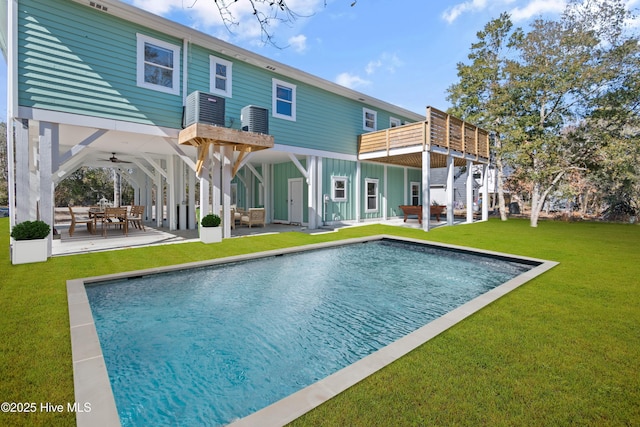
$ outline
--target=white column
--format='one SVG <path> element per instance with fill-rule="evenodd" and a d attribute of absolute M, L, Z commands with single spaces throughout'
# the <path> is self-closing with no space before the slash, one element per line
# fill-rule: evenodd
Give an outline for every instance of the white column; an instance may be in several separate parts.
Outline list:
<path fill-rule="evenodd" d="M 210 170 L 211 164 L 211 156 L 210 145 L 207 144 L 203 149 L 207 150 L 199 178 L 200 184 L 200 212 L 199 214 L 200 218 L 210 213 L 211 199 L 211 191 L 210 184 L 211 174 Z"/>
<path fill-rule="evenodd" d="M 223 238 L 227 238 L 231 237 L 230 211 L 231 193 L 231 184 L 232 164 L 231 160 L 232 152 L 231 147 L 223 146 L 221 149 L 222 177 L 221 178 L 222 183 L 221 187 L 222 199 L 222 206 L 223 216 L 222 220 L 223 226 Z M 218 208 L 215 212 L 219 212 Z"/>
<path fill-rule="evenodd" d="M 482 220 L 484 221 L 488 220 L 489 195 L 488 186 L 488 173 L 489 169 L 487 164 L 483 164 L 482 171 L 482 180 L 483 184 L 482 189 Z"/>
<path fill-rule="evenodd" d="M 361 179 L 361 165 L 360 161 L 357 161 L 356 168 L 356 181 L 354 186 L 355 188 L 355 218 L 356 222 L 361 222 L 361 208 L 362 204 L 361 197 L 361 188 L 362 184 Z"/>
<path fill-rule="evenodd" d="M 454 173 L 455 169 L 454 164 L 454 157 L 448 154 L 447 159 L 447 178 L 446 199 L 447 213 L 446 211 L 447 221 L 447 225 L 453 225 L 454 221 L 454 195 L 455 191 L 454 186 Z"/>
<path fill-rule="evenodd" d="M 308 190 L 308 229 L 317 229 L 317 221 L 316 217 L 317 213 L 317 208 L 316 201 L 317 203 L 316 192 L 316 171 L 316 160 L 317 160 L 316 156 L 307 156 L 307 172 L 308 176 L 307 180 Z"/>
<path fill-rule="evenodd" d="M 423 216 L 422 227 L 424 231 L 429 231 L 430 227 L 430 151 L 423 151 L 422 154 L 422 208 Z"/>
<path fill-rule="evenodd" d="M 17 120 L 15 123 L 15 167 L 15 223 L 19 223 L 28 220 L 33 219 L 29 216 L 30 196 L 30 179 L 29 156 L 29 129 L 28 120 Z M 14 187 L 9 180 L 9 192 L 13 191 Z"/>
<path fill-rule="evenodd" d="M 316 203 L 317 209 L 316 216 L 317 228 L 323 226 L 324 203 L 323 186 L 323 158 L 318 156 L 316 163 Z"/>
<path fill-rule="evenodd" d="M 159 170 L 156 169 L 155 173 L 156 173 L 155 181 L 156 193 L 155 207 L 156 227 L 163 227 L 163 219 L 164 215 L 163 210 L 163 202 L 164 198 L 162 180 L 162 176 Z M 161 161 L 158 162 L 161 164 Z"/>
<path fill-rule="evenodd" d="M 467 170 L 466 185 L 466 223 L 473 223 L 473 185 L 474 181 L 473 177 L 472 166 L 473 165 L 472 161 L 468 160 L 466 166 Z"/>
<path fill-rule="evenodd" d="M 224 160 L 221 146 L 214 146 L 213 150 L 212 171 L 211 173 L 212 177 L 212 210 L 211 212 L 217 215 L 220 215 L 220 208 L 222 203 L 221 178 Z"/>
<path fill-rule="evenodd" d="M 196 229 L 195 218 L 195 186 L 196 176 L 194 171 L 189 168 L 187 169 L 188 177 L 189 192 L 188 197 L 188 223 L 187 225 L 188 229 Z"/>
<path fill-rule="evenodd" d="M 383 178 L 384 176 L 383 195 L 383 199 L 382 203 L 383 211 L 383 220 L 387 221 L 388 217 L 388 167 L 385 163 L 384 167 Z"/>
<path fill-rule="evenodd" d="M 39 156 L 38 167 L 40 180 L 39 185 L 39 219 L 50 225 L 53 231 L 54 219 L 54 186 L 52 178 L 54 150 L 57 151 L 59 136 L 59 129 L 57 124 L 45 122 L 40 122 L 39 133 Z M 48 256 L 51 256 L 53 232 L 52 232 L 48 235 Z"/>
<path fill-rule="evenodd" d="M 261 167 L 262 171 L 263 183 L 263 200 L 265 212 L 265 223 L 271 223 L 273 215 L 272 213 L 271 190 L 270 179 L 271 181 L 271 173 L 270 165 L 266 163 L 262 163 Z"/>
<path fill-rule="evenodd" d="M 167 217 L 169 230 L 177 230 L 177 214 L 176 209 L 177 205 L 176 190 L 176 183 L 175 158 L 173 155 L 169 155 L 166 160 L 167 164 L 167 177 L 166 181 L 167 201 Z"/>

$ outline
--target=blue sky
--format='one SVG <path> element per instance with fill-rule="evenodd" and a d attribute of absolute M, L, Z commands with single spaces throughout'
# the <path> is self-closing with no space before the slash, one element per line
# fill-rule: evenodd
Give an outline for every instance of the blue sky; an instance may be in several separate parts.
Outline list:
<path fill-rule="evenodd" d="M 477 40 L 476 34 L 490 20 L 505 11 L 510 13 L 515 24 L 525 28 L 532 19 L 539 17 L 558 18 L 564 7 L 564 0 L 470 0 L 466 1 L 386 0 L 286 0 L 289 7 L 301 16 L 289 25 L 282 24 L 271 27 L 276 42 L 281 48 L 263 44 L 247 0 L 240 0 L 232 5 L 232 12 L 240 24 L 231 35 L 221 23 L 214 0 L 125 0 L 125 2 L 206 33 L 220 38 L 266 57 L 421 114 L 428 105 L 445 110 L 450 106 L 446 98 L 446 89 L 457 81 L 456 63 L 467 61 L 470 45 Z M 6 63 L 0 74 L 0 97 L 6 99 Z M 630 0 L 630 5 L 637 4 L 640 0 Z M 7 115 L 4 101 L 2 114 Z"/>

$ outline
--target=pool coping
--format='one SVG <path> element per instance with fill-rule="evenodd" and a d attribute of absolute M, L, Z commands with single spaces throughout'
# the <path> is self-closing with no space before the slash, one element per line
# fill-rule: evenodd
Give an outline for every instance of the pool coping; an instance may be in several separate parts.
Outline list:
<path fill-rule="evenodd" d="M 82 408 L 85 403 L 89 403 L 90 411 L 76 412 L 77 427 L 102 426 L 121 426 L 111 386 L 86 291 L 85 285 L 108 281 L 234 262 L 239 262 L 287 254 L 387 239 L 437 247 L 444 249 L 474 253 L 532 264 L 534 267 L 438 318 L 424 326 L 331 375 L 256 412 L 229 424 L 233 427 L 256 426 L 281 426 L 287 424 L 403 356 L 523 284 L 556 266 L 557 262 L 474 248 L 390 235 L 372 236 L 306 245 L 169 266 L 68 280 L 67 287 L 72 352 L 75 402 Z"/>

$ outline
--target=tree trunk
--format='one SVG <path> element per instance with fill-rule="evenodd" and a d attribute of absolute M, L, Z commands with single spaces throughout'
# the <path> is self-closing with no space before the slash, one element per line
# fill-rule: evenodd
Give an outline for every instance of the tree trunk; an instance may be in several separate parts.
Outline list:
<path fill-rule="evenodd" d="M 530 226 L 533 227 L 537 227 L 538 223 L 539 216 L 542 209 L 544 200 L 541 200 L 540 187 L 540 183 L 534 183 L 532 192 L 531 197 L 531 203 Z"/>

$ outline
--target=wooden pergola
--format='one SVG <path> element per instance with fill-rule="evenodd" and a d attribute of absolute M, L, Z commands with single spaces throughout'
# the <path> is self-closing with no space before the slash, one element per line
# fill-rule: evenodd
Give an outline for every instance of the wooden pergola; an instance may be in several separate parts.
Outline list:
<path fill-rule="evenodd" d="M 242 159 L 249 153 L 274 147 L 274 137 L 270 135 L 244 131 L 223 127 L 199 123 L 195 123 L 179 132 L 179 144 L 184 145 L 190 145 L 198 148 L 198 158 L 196 164 L 196 172 L 199 176 L 207 155 L 210 145 L 217 146 L 231 147 L 233 151 L 241 152 L 233 168 L 232 177 L 237 173 L 238 166 L 242 163 Z"/>

